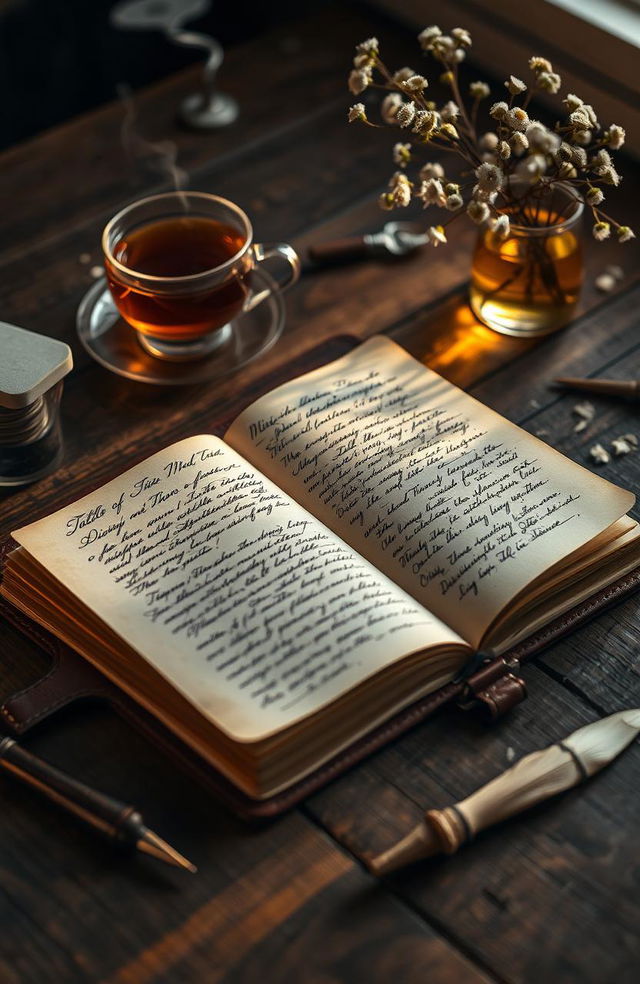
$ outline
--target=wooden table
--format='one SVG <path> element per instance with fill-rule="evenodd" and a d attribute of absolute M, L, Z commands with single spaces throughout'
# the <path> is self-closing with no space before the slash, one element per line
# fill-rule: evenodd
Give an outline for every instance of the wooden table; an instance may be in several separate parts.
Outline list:
<path fill-rule="evenodd" d="M 193 878 L 140 859 L 127 861 L 21 786 L 0 779 L 0 979 L 3 984 L 94 982 L 380 982 L 624 982 L 637 979 L 640 956 L 640 856 L 638 845 L 640 750 L 637 745 L 589 785 L 486 834 L 458 857 L 415 867 L 379 885 L 360 862 L 405 834 L 426 807 L 445 806 L 502 770 L 513 759 L 602 715 L 640 702 L 638 598 L 632 598 L 547 651 L 525 670 L 531 697 L 516 712 L 491 729 L 455 711 L 439 714 L 275 822 L 249 829 L 167 764 L 159 753 L 104 708 L 94 706 L 66 715 L 28 739 L 29 747 L 97 787 L 137 803 L 150 823 L 197 862 L 201 872 Z M 474 229 L 460 222 L 449 246 L 390 265 L 379 261 L 307 275 L 287 297 L 288 329 L 269 356 L 220 385 L 170 392 L 117 379 L 89 360 L 75 339 L 75 312 L 99 258 L 99 234 L 105 222 L 124 202 L 167 186 L 147 167 L 130 165 L 119 144 L 122 108 L 113 104 L 12 150 L 2 157 L 1 317 L 68 342 L 76 362 L 64 396 L 66 463 L 53 477 L 0 498 L 1 534 L 36 518 L 167 443 L 197 431 L 256 378 L 337 334 L 387 332 L 427 364 L 583 464 L 590 444 L 640 429 L 635 408 L 602 398 L 588 431 L 574 435 L 573 399 L 548 389 L 553 374 L 640 376 L 638 248 L 586 242 L 587 278 L 579 321 L 537 345 L 503 338 L 476 324 L 464 300 Z M 312 241 L 380 226 L 375 198 L 390 173 L 387 143 L 346 124 L 345 76 L 355 42 L 376 32 L 396 64 L 412 63 L 415 42 L 407 31 L 339 6 L 229 52 L 223 84 L 239 101 L 243 116 L 235 127 L 208 135 L 178 130 L 173 111 L 196 78 L 190 71 L 143 93 L 137 101 L 140 128 L 148 139 L 174 139 L 191 187 L 232 197 L 253 216 L 257 239 L 291 240 L 302 253 Z M 37 676 L 46 663 L 36 647 L 2 624 L 0 646 L 3 695 Z M 638 228 L 638 169 L 628 160 L 617 208 Z M 633 490 L 640 485 L 640 453 L 613 460 L 602 474 Z M 625 280 L 613 295 L 598 295 L 592 280 L 612 260 L 625 267 Z"/>

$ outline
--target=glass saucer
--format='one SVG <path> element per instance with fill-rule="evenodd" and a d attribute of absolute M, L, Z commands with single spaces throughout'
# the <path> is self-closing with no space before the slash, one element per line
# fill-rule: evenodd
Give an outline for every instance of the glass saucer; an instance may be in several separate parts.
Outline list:
<path fill-rule="evenodd" d="M 135 331 L 119 316 L 104 277 L 93 284 L 80 303 L 77 315 L 77 330 L 80 341 L 91 357 L 108 370 L 130 379 L 161 385 L 180 385 L 195 384 L 228 376 L 267 351 L 281 335 L 284 324 L 284 303 L 280 289 L 265 270 L 257 268 L 252 271 L 252 286 L 256 294 L 269 289 L 269 295 L 253 309 L 240 315 L 228 324 L 229 330 L 223 342 L 211 354 L 189 361 L 170 361 L 157 358 L 147 352 L 139 342 Z"/>

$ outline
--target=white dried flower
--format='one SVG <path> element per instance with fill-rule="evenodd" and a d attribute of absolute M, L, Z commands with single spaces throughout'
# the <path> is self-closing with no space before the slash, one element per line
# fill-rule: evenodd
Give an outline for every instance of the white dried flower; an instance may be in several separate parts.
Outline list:
<path fill-rule="evenodd" d="M 549 130 L 541 123 L 537 121 L 532 121 L 527 127 L 525 133 L 530 149 L 536 153 L 551 154 L 557 152 L 561 144 L 560 138 Z"/>
<path fill-rule="evenodd" d="M 399 109 L 403 104 L 402 96 L 398 93 L 389 93 L 383 100 L 381 106 L 381 115 L 383 122 L 391 125 L 396 122 L 396 115 Z"/>
<path fill-rule="evenodd" d="M 592 231 L 593 237 L 598 241 L 602 241 L 610 237 L 611 230 L 610 223 L 603 221 L 599 221 L 594 224 Z"/>
<path fill-rule="evenodd" d="M 436 162 L 429 162 L 423 165 L 419 173 L 420 178 L 424 181 L 431 179 L 429 178 L 443 179 L 445 173 L 442 165 Z"/>
<path fill-rule="evenodd" d="M 371 37 L 356 46 L 357 53 L 372 54 L 370 55 L 377 54 L 379 50 L 379 43 L 377 38 Z"/>
<path fill-rule="evenodd" d="M 357 95 L 363 92 L 368 86 L 372 80 L 371 70 L 366 68 L 352 70 L 348 79 L 348 88 L 352 94 Z"/>
<path fill-rule="evenodd" d="M 517 156 L 521 156 L 529 147 L 529 142 L 527 136 L 520 132 L 516 131 L 512 135 L 509 140 L 510 145 L 512 150 Z"/>
<path fill-rule="evenodd" d="M 472 199 L 469 203 L 466 210 L 467 214 L 475 224 L 479 225 L 485 222 L 489 218 L 490 212 L 489 206 L 483 201 Z"/>
<path fill-rule="evenodd" d="M 482 135 L 479 140 L 479 145 L 481 149 L 489 151 L 495 150 L 498 146 L 499 140 L 495 132 L 489 131 Z"/>
<path fill-rule="evenodd" d="M 563 103 L 567 108 L 570 112 L 580 108 L 583 104 L 583 100 L 577 96 L 569 92 L 563 100 Z"/>
<path fill-rule="evenodd" d="M 406 92 L 420 92 L 428 87 L 428 83 L 427 79 L 420 75 L 416 74 L 409 77 L 409 78 L 398 83 Z"/>
<path fill-rule="evenodd" d="M 371 56 L 367 54 L 356 54 L 353 60 L 353 64 L 355 68 L 359 69 L 367 66 L 371 66 L 372 60 Z"/>
<path fill-rule="evenodd" d="M 452 193 L 447 196 L 445 204 L 445 208 L 450 211 L 456 211 L 463 207 L 464 202 L 462 197 L 458 192 Z"/>
<path fill-rule="evenodd" d="M 586 201 L 589 205 L 594 206 L 601 204 L 605 197 L 601 189 L 594 186 L 590 186 L 585 196 Z"/>
<path fill-rule="evenodd" d="M 592 167 L 596 168 L 598 167 L 612 164 L 612 160 L 611 156 L 607 150 L 601 147 L 597 152 L 592 159 L 591 162 Z"/>
<path fill-rule="evenodd" d="M 564 180 L 572 179 L 577 177 L 577 173 L 576 169 L 569 161 L 565 161 L 560 164 L 558 168 L 558 176 Z"/>
<path fill-rule="evenodd" d="M 603 182 L 603 183 L 617 187 L 622 179 L 613 166 L 606 165 L 596 169 L 595 173 Z"/>
<path fill-rule="evenodd" d="M 446 236 L 443 227 L 440 225 L 430 227 L 427 231 L 427 236 L 428 234 L 430 244 L 436 247 L 441 244 L 446 244 L 447 242 Z"/>
<path fill-rule="evenodd" d="M 395 172 L 389 182 L 390 193 L 393 199 L 394 205 L 401 207 L 405 207 L 409 205 L 411 198 L 411 183 L 405 174 L 401 172 Z"/>
<path fill-rule="evenodd" d="M 555 95 L 561 87 L 561 78 L 557 73 L 551 72 L 540 72 L 537 76 L 537 86 L 542 90 Z"/>
<path fill-rule="evenodd" d="M 523 81 L 512 75 L 509 78 L 504 84 L 511 95 L 515 96 L 525 91 L 527 87 Z"/>
<path fill-rule="evenodd" d="M 609 463 L 610 459 L 610 455 L 601 444 L 597 443 L 590 448 L 589 455 L 596 465 L 603 465 Z"/>
<path fill-rule="evenodd" d="M 468 30 L 461 28 L 454 28 L 451 32 L 452 37 L 461 45 L 469 48 L 472 44 L 472 40 Z"/>
<path fill-rule="evenodd" d="M 536 179 L 544 175 L 547 169 L 547 159 L 545 155 L 541 154 L 532 154 L 527 157 L 519 161 L 515 168 L 515 172 L 519 177 L 523 177 L 529 179 Z"/>
<path fill-rule="evenodd" d="M 455 121 L 459 114 L 459 107 L 454 101 L 450 100 L 441 108 L 440 114 L 443 121 L 451 123 Z"/>
<path fill-rule="evenodd" d="M 502 186 L 504 178 L 502 171 L 495 165 L 485 162 L 480 165 L 475 171 L 478 182 L 479 189 L 483 192 L 491 192 L 500 190 Z"/>
<path fill-rule="evenodd" d="M 573 132 L 573 142 L 581 146 L 587 146 L 591 142 L 592 136 L 592 132 L 589 130 L 578 130 Z"/>
<path fill-rule="evenodd" d="M 405 128 L 411 125 L 415 116 L 416 110 L 415 103 L 412 101 L 407 103 L 403 103 L 398 109 L 395 115 L 395 122 L 401 127 Z"/>
<path fill-rule="evenodd" d="M 497 191 L 490 191 L 483 189 L 477 184 L 472 188 L 472 198 L 486 203 L 493 204 L 497 196 Z"/>
<path fill-rule="evenodd" d="M 371 79 L 371 73 L 366 69 L 353 69 L 350 73 L 348 79 L 348 89 L 352 94 L 357 95 L 363 92 L 367 87 Z"/>
<path fill-rule="evenodd" d="M 430 205 L 437 205 L 443 208 L 446 204 L 446 196 L 441 181 L 435 178 L 429 178 L 421 184 L 420 188 L 416 195 L 423 201 L 424 208 Z"/>
<path fill-rule="evenodd" d="M 622 147 L 625 141 L 626 133 L 624 128 L 616 124 L 612 124 L 605 134 L 605 138 L 608 144 L 612 149 L 616 150 Z"/>
<path fill-rule="evenodd" d="M 348 112 L 348 122 L 351 123 L 355 121 L 367 121 L 365 105 L 361 103 L 358 103 L 351 106 Z"/>
<path fill-rule="evenodd" d="M 526 131 L 531 122 L 526 111 L 519 107 L 514 107 L 508 111 L 504 119 L 505 124 L 509 126 L 511 129 L 519 131 Z"/>
<path fill-rule="evenodd" d="M 582 130 L 589 129 L 590 125 L 590 121 L 583 104 L 577 109 L 572 111 L 568 117 L 568 123 L 570 127 Z"/>
<path fill-rule="evenodd" d="M 443 123 L 440 128 L 440 135 L 444 134 L 448 137 L 453 140 L 458 140 L 459 136 L 458 131 L 452 123 Z"/>
<path fill-rule="evenodd" d="M 587 165 L 587 155 L 585 150 L 581 147 L 571 146 L 571 162 L 578 168 L 585 168 Z"/>
<path fill-rule="evenodd" d="M 454 57 L 456 50 L 456 44 L 452 37 L 445 35 L 441 35 L 432 41 L 430 49 L 435 57 L 442 61 L 446 61 L 450 60 Z"/>
<path fill-rule="evenodd" d="M 635 445 L 627 439 L 632 435 L 622 435 L 621 437 L 615 438 L 611 441 L 611 447 L 615 456 L 621 456 L 629 454 L 637 448 L 637 441 Z"/>
<path fill-rule="evenodd" d="M 394 82 L 399 83 L 406 81 L 412 77 L 416 74 L 412 68 L 405 66 L 394 73 L 392 78 Z"/>
<path fill-rule="evenodd" d="M 501 240 L 505 240 L 509 236 L 510 230 L 510 221 L 508 215 L 502 214 L 497 219 L 491 220 L 489 223 L 491 230 L 496 237 Z"/>
<path fill-rule="evenodd" d="M 505 120 L 509 111 L 509 108 L 507 103 L 503 101 L 495 102 L 489 111 L 489 115 L 496 120 Z"/>
<path fill-rule="evenodd" d="M 395 206 L 394 200 L 392 194 L 388 192 L 384 192 L 379 196 L 378 201 L 379 207 L 385 210 L 392 210 Z"/>
<path fill-rule="evenodd" d="M 619 265 L 615 264 L 610 264 L 605 268 L 605 272 L 611 276 L 617 281 L 622 281 L 625 275 L 623 269 Z"/>
<path fill-rule="evenodd" d="M 528 64 L 530 69 L 537 74 L 540 72 L 552 72 L 552 64 L 546 58 L 538 56 L 532 56 L 529 60 Z"/>
<path fill-rule="evenodd" d="M 418 40 L 421 46 L 425 50 L 429 50 L 434 40 L 442 35 L 441 29 L 437 25 L 433 25 L 425 28 L 418 36 Z"/>
<path fill-rule="evenodd" d="M 500 142 L 497 148 L 497 153 L 500 159 L 504 160 L 508 160 L 511 155 L 511 148 L 509 144 L 505 141 L 500 141 Z"/>
<path fill-rule="evenodd" d="M 418 110 L 415 114 L 413 122 L 413 132 L 426 137 L 440 126 L 440 116 L 436 111 L 430 110 Z"/>
<path fill-rule="evenodd" d="M 583 103 L 582 105 L 582 109 L 586 114 L 589 120 L 590 125 L 592 128 L 598 126 L 598 121 L 597 116 L 593 107 L 589 104 Z"/>
<path fill-rule="evenodd" d="M 470 84 L 469 89 L 470 95 L 476 100 L 480 100 L 486 98 L 490 95 L 490 88 L 487 83 L 480 81 L 475 81 Z"/>
<path fill-rule="evenodd" d="M 618 243 L 624 243 L 629 241 L 635 238 L 635 235 L 633 231 L 629 226 L 624 225 L 618 227 L 617 232 Z"/>
<path fill-rule="evenodd" d="M 393 148 L 393 162 L 403 168 L 411 161 L 411 143 L 396 143 Z"/>

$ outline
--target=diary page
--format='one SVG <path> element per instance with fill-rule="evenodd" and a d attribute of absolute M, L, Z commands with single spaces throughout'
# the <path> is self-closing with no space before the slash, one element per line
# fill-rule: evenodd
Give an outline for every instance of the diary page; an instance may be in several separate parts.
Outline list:
<path fill-rule="evenodd" d="M 206 436 L 187 439 L 158 453 L 85 498 L 15 533 L 13 537 L 214 723 L 238 740 L 256 740 L 305 716 L 402 655 L 434 645 L 464 647 L 464 642 L 217 438 Z"/>
<path fill-rule="evenodd" d="M 611 525 L 633 505 L 634 496 L 589 472 L 495 413 L 417 362 L 391 340 L 376 336 L 340 360 L 274 390 L 245 410 L 229 429 L 226 440 L 410 594 L 476 646 L 497 613 L 536 576 Z"/>

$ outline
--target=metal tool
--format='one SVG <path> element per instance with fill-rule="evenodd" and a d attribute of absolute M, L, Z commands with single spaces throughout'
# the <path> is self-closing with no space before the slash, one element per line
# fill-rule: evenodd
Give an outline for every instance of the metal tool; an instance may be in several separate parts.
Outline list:
<path fill-rule="evenodd" d="M 318 266 L 346 263 L 371 257 L 400 257 L 405 256 L 427 244 L 429 238 L 420 222 L 403 221 L 386 223 L 382 230 L 374 233 L 337 239 L 309 247 L 308 254 L 311 261 Z"/>

